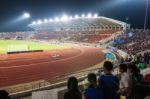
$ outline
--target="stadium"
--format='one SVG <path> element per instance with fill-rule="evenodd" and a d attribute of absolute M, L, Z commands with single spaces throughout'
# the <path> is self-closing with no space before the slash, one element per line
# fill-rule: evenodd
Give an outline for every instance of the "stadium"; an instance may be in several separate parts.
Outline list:
<path fill-rule="evenodd" d="M 1 33 L 0 39 L 1 49 L 1 61 L 0 63 L 2 72 L 0 74 L 7 78 L 3 78 L 0 85 L 1 87 L 10 86 L 38 81 L 41 83 L 41 79 L 47 81 L 51 84 L 51 81 L 55 81 L 57 76 L 57 80 L 64 79 L 68 75 L 90 68 L 95 69 L 91 67 L 100 64 L 104 60 L 103 56 L 104 52 L 102 48 L 89 47 L 88 43 L 94 44 L 99 43 L 103 43 L 113 38 L 113 35 L 125 29 L 127 24 L 119 21 L 103 17 L 95 17 L 97 18 L 91 16 L 90 18 L 82 18 L 74 19 L 70 20 L 69 24 L 63 21 L 61 23 L 53 22 L 37 24 L 31 24 L 30 26 L 36 30 L 28 34 L 24 33 Z M 83 22 L 83 25 L 86 27 L 81 27 Z M 85 40 L 81 39 L 85 37 Z M 105 39 L 109 39 L 105 41 Z M 78 45 L 78 43 L 82 45 Z M 77 37 L 82 36 L 84 37 Z"/>
<path fill-rule="evenodd" d="M 88 14 L 84 14 L 72 16 L 64 15 L 62 17 L 58 17 L 47 19 L 42 19 L 31 22 L 28 26 L 33 31 L 15 32 L 1 32 L 0 35 L 0 90 L 6 90 L 9 94 L 12 99 L 63 99 L 64 94 L 66 91 L 67 81 L 71 76 L 76 77 L 79 83 L 79 89 L 84 90 L 84 87 L 88 85 L 87 75 L 91 73 L 96 73 L 97 77 L 103 73 L 103 67 L 106 61 L 114 64 L 113 71 L 113 75 L 118 75 L 120 71 L 118 70 L 120 65 L 119 64 L 124 62 L 130 65 L 130 63 L 135 62 L 138 68 L 140 68 L 145 81 L 149 86 L 150 78 L 149 66 L 150 58 L 150 52 L 149 54 L 150 44 L 149 40 L 150 36 L 150 29 L 132 29 L 131 24 L 116 19 L 100 16 L 96 12 L 95 14 L 89 13 Z M 30 15 L 25 14 L 26 18 Z M 122 97 L 125 95 L 121 95 Z"/>

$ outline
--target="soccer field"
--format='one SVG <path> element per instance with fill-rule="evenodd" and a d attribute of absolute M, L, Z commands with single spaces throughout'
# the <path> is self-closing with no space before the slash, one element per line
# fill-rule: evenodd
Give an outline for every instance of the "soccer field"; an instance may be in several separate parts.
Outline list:
<path fill-rule="evenodd" d="M 0 52 L 1 54 L 6 53 L 7 53 L 8 49 L 8 46 L 19 46 L 22 47 L 20 46 L 26 45 L 27 46 L 29 50 L 45 50 L 58 49 L 62 49 L 67 47 L 59 45 L 53 44 L 47 44 L 32 42 L 26 41 L 12 40 L 0 40 Z M 13 51 L 14 49 L 15 51 L 15 48 L 17 47 L 14 47 Z M 19 48 L 16 49 L 17 51 Z"/>

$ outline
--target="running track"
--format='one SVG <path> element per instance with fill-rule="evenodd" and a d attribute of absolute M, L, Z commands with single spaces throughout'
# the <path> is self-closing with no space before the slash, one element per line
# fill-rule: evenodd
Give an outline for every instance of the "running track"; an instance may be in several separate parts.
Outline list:
<path fill-rule="evenodd" d="M 8 56 L 7 59 L 3 60 L 0 60 L 0 87 L 10 86 L 13 85 L 31 82 L 33 81 L 44 80 L 49 80 L 53 79 L 57 76 L 59 76 L 70 73 L 74 72 L 90 67 L 99 63 L 103 61 L 103 54 L 101 50 L 102 49 L 97 48 L 83 47 L 81 48 L 71 48 L 60 50 L 54 50 L 43 52 L 31 53 L 25 54 L 13 54 Z M 56 60 L 57 59 L 52 58 L 53 55 L 56 54 L 56 53 L 60 55 L 60 58 Z"/>

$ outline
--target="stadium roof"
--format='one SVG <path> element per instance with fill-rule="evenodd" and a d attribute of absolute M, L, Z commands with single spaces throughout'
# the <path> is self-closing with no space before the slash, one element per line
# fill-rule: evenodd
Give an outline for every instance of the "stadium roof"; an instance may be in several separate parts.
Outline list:
<path fill-rule="evenodd" d="M 60 18 L 56 17 L 53 19 L 49 19 L 39 20 L 32 22 L 33 23 L 28 26 L 36 30 L 50 30 L 55 31 L 59 30 L 58 31 L 62 29 L 68 30 L 74 28 L 82 28 L 80 29 L 86 28 L 90 28 L 94 27 L 99 28 L 109 26 L 115 26 L 113 25 L 123 27 L 127 24 L 124 22 L 123 22 L 109 18 L 103 17 L 104 16 L 99 16 L 96 14 L 93 15 L 89 13 L 86 17 L 83 13 L 81 16 L 77 15 L 75 15 L 75 17 L 70 16 L 70 17 L 65 15 Z"/>

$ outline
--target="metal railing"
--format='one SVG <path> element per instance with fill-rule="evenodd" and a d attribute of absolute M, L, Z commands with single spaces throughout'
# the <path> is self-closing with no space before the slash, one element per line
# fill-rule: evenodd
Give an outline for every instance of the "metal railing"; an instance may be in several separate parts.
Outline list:
<path fill-rule="evenodd" d="M 100 68 L 96 68 L 94 69 L 89 70 L 85 70 L 78 72 L 70 73 L 54 77 L 54 78 L 47 80 L 41 80 L 29 83 L 22 84 L 14 86 L 10 86 L 1 88 L 0 89 L 3 89 L 10 93 L 10 96 L 17 96 L 18 94 L 22 94 L 32 92 L 38 90 L 56 88 L 63 85 L 67 83 L 67 79 L 71 76 L 74 76 L 78 78 L 79 79 L 87 78 L 86 77 L 87 75 L 92 72 L 93 73 L 97 73 L 97 70 Z"/>

